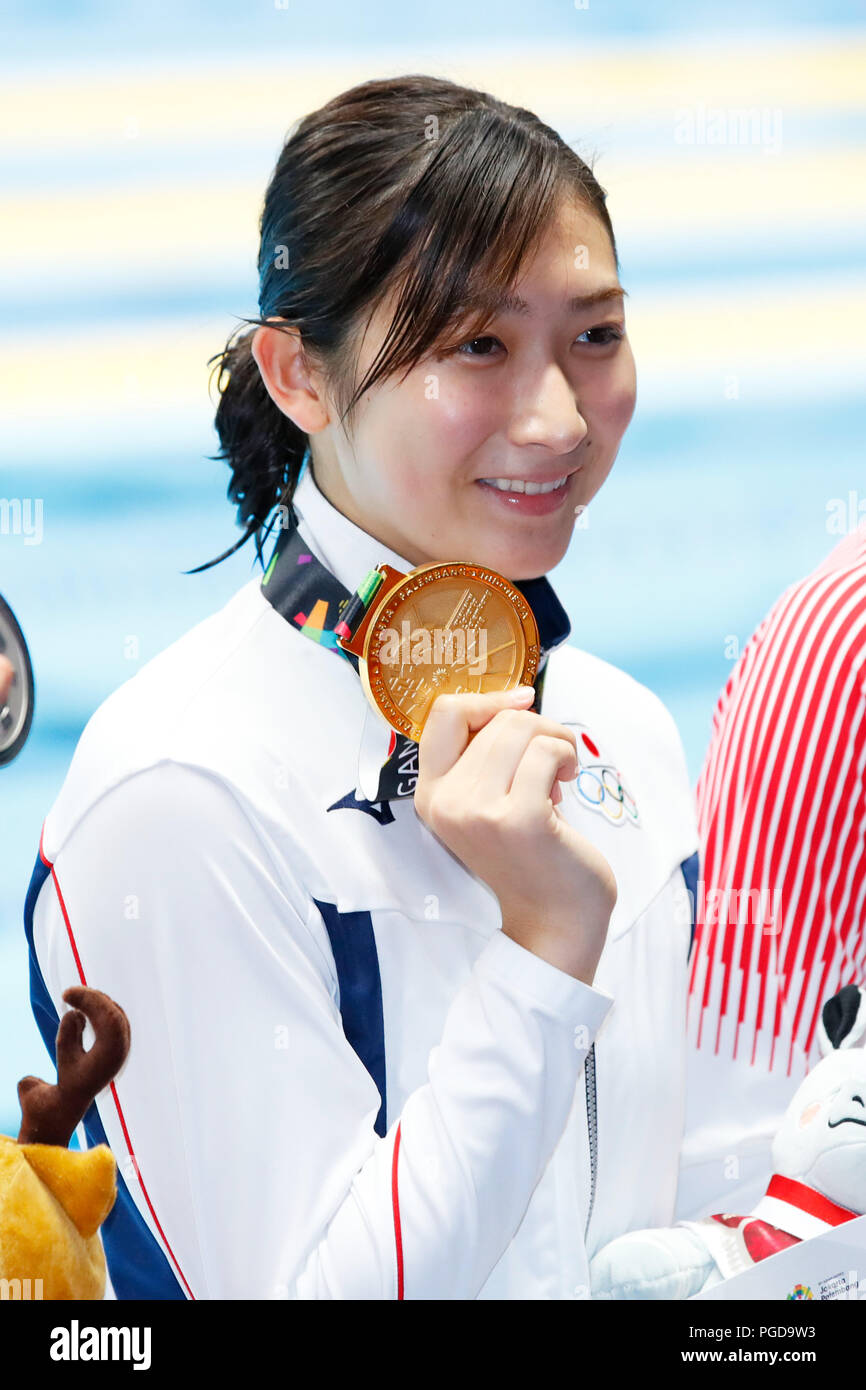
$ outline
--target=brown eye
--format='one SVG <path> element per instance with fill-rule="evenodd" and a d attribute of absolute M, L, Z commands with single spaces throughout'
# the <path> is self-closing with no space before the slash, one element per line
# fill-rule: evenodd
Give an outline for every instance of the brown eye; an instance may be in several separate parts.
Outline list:
<path fill-rule="evenodd" d="M 485 335 L 471 339 L 457 347 L 456 352 L 461 355 L 481 357 L 490 355 L 489 353 L 483 352 L 465 352 L 464 349 L 472 347 L 477 344 L 483 344 L 498 343 L 497 339 L 489 335 Z"/>

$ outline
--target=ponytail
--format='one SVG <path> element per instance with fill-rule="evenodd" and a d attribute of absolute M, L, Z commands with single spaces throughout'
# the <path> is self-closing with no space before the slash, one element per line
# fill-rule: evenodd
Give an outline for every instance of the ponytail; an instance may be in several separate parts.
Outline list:
<path fill-rule="evenodd" d="M 185 573 L 198 573 L 222 561 L 255 535 L 256 555 L 262 564 L 262 529 L 273 508 L 291 499 L 309 438 L 271 399 L 251 350 L 255 326 L 231 342 L 240 329 L 234 331 L 222 352 L 209 359 L 208 364 L 215 363 L 210 377 L 216 376 L 220 398 L 214 421 L 221 447 L 212 459 L 229 463 L 233 474 L 227 488 L 227 496 L 236 506 L 237 525 L 245 529 L 244 536 L 220 556 Z"/>

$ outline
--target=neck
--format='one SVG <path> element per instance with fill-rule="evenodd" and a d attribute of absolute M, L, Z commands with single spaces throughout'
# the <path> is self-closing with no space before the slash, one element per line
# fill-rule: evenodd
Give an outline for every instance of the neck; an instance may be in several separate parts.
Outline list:
<path fill-rule="evenodd" d="M 339 474 L 333 475 L 327 469 L 323 478 L 321 467 L 315 469 L 311 455 L 307 463 L 312 481 L 318 491 L 335 510 L 389 550 L 401 556 L 411 569 L 430 562 L 429 558 L 407 553 L 405 548 L 408 544 L 403 537 L 389 539 L 381 533 L 380 523 L 376 521 L 370 522 L 359 514 L 354 504 L 354 500 Z"/>

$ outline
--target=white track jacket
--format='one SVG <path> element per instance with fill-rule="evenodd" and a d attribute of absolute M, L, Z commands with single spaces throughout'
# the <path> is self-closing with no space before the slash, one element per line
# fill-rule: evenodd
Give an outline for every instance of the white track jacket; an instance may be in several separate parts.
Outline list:
<path fill-rule="evenodd" d="M 374 717 L 351 664 L 295 629 L 265 600 L 257 577 L 114 692 L 87 723 L 58 797 L 46 817 L 25 911 L 34 1012 L 51 1054 L 65 987 L 84 982 L 115 997 L 131 1020 L 131 1051 L 119 1075 L 96 1099 L 85 1120 L 87 1143 L 109 1142 L 118 1162 L 119 1196 L 101 1231 L 117 1298 L 562 1299 L 588 1297 L 588 1254 L 623 1231 L 672 1221 L 684 1111 L 686 987 L 698 834 L 683 752 L 672 718 L 657 697 L 622 671 L 564 642 L 551 653 L 543 698 L 544 715 L 574 725 L 585 772 L 563 790 L 562 812 L 605 853 L 617 877 L 618 900 L 592 988 L 503 935 L 497 898 L 421 822 L 411 797 L 375 804 L 356 798 L 359 750 Z M 306 469 L 294 497 L 305 541 L 350 591 L 378 563 L 412 567 L 332 507 Z"/>

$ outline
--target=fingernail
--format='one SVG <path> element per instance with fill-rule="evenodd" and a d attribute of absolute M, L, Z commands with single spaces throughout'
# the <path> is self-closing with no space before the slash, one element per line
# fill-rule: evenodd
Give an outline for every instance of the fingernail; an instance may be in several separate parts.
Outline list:
<path fill-rule="evenodd" d="M 530 694 L 534 699 L 535 691 L 533 686 L 529 685 L 520 685 L 510 692 L 512 697 L 516 700 L 521 700 L 527 698 Z"/>

